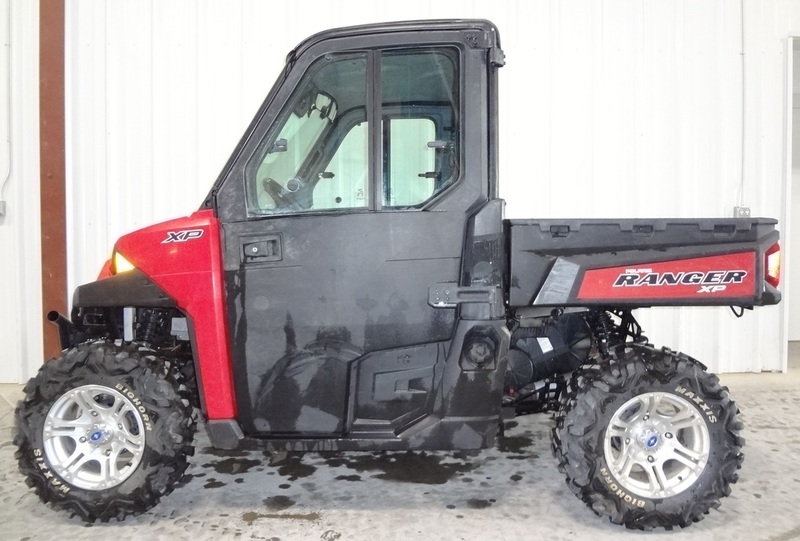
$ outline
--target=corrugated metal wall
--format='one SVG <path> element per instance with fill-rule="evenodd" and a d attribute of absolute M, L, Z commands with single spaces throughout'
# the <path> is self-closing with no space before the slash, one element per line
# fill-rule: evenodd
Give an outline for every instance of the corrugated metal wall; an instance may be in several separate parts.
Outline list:
<path fill-rule="evenodd" d="M 38 3 L 21 0 L 0 0 L 0 120 L 0 200 L 6 201 L 6 215 L 0 218 L 0 253 L 4 254 L 0 268 L 0 382 L 21 382 L 31 376 L 42 362 L 40 233 L 39 208 L 38 51 Z"/>
<path fill-rule="evenodd" d="M 787 78 L 787 82 L 791 81 L 792 85 L 791 92 L 786 93 L 791 96 L 792 112 L 791 135 L 791 178 L 790 182 L 792 189 L 790 198 L 791 237 L 800 243 L 800 36 L 794 36 L 786 51 L 791 51 L 792 57 L 791 68 L 792 76 Z M 787 322 L 788 328 L 788 340 L 800 341 L 800 288 L 794 286 L 787 296 L 788 306 Z M 787 271 L 784 275 L 786 280 L 794 284 L 800 283 L 800 250 L 792 250 L 787 265 Z"/>
<path fill-rule="evenodd" d="M 159 220 L 189 213 L 197 207 L 280 70 L 285 53 L 307 35 L 334 26 L 413 18 L 479 17 L 492 19 L 499 27 L 508 63 L 501 73 L 501 195 L 507 199 L 509 217 L 665 217 L 728 216 L 740 201 L 761 215 L 784 218 L 786 38 L 793 32 L 800 35 L 800 3 L 785 0 L 629 2 L 625 1 L 462 1 L 280 2 L 237 1 L 109 2 L 98 0 L 67 3 L 67 94 L 70 287 L 94 278 L 118 235 Z M 739 321 L 726 309 L 687 309 L 642 311 L 641 318 L 653 341 L 692 353 L 716 371 L 782 370 L 785 357 L 783 306 L 749 312 Z"/>

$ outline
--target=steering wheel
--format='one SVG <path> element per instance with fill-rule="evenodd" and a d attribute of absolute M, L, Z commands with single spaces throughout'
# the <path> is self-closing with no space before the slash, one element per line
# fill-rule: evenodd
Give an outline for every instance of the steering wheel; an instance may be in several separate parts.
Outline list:
<path fill-rule="evenodd" d="M 298 210 L 302 210 L 302 207 L 295 197 L 293 193 L 283 188 L 281 185 L 271 178 L 268 177 L 263 179 L 262 184 L 265 191 L 274 201 L 277 208 L 281 209 Z"/>

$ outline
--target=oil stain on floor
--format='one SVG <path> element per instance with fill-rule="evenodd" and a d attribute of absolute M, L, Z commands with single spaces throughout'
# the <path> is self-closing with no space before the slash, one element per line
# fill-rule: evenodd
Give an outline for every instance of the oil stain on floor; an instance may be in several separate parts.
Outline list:
<path fill-rule="evenodd" d="M 293 514 L 269 513 L 261 513 L 250 511 L 242 514 L 242 520 L 250 525 L 258 519 L 282 519 L 291 520 L 314 521 L 318 521 L 320 517 L 319 513 Z"/>
<path fill-rule="evenodd" d="M 340 467 L 355 471 L 355 474 L 343 474 L 336 477 L 338 481 L 358 482 L 363 480 L 363 476 L 389 481 L 431 485 L 441 485 L 458 477 L 466 483 L 474 480 L 464 475 L 477 470 L 487 459 L 473 458 L 463 453 L 394 452 L 368 452 L 304 454 L 291 452 L 274 454 L 263 452 L 264 459 L 250 458 L 248 452 L 234 451 L 220 451 L 204 447 L 203 451 L 218 459 L 205 462 L 202 467 L 212 470 L 219 475 L 241 475 L 253 471 L 259 471 L 265 467 L 274 469 L 268 475 L 276 473 L 290 482 L 312 476 L 317 470 L 317 466 L 309 463 L 320 459 L 328 467 L 335 468 Z M 496 448 L 508 458 L 519 459 L 539 458 L 537 454 L 529 452 L 535 442 L 532 432 L 526 431 L 517 435 L 499 436 Z M 223 481 L 210 477 L 204 484 L 204 488 L 216 488 L 225 485 Z M 285 490 L 291 488 L 291 483 L 283 483 L 278 487 Z M 480 508 L 481 502 L 469 505 L 474 508 Z M 511 480 L 519 481 L 522 476 L 514 475 Z M 192 477 L 203 477 L 205 473 L 197 473 Z M 278 505 L 276 500 L 271 505 Z M 240 482 L 241 477 L 235 481 Z"/>
<path fill-rule="evenodd" d="M 263 466 L 262 461 L 240 457 L 231 457 L 220 460 L 208 462 L 202 465 L 205 468 L 212 468 L 219 474 L 233 475 L 246 473 L 257 466 Z"/>
<path fill-rule="evenodd" d="M 275 496 L 264 499 L 263 502 L 266 508 L 271 511 L 281 511 L 289 508 L 295 505 L 296 503 L 294 500 L 286 496 L 278 495 L 280 496 Z"/>
<path fill-rule="evenodd" d="M 266 498 L 262 501 L 267 512 L 263 513 L 252 511 L 246 512 L 242 514 L 242 520 L 248 524 L 251 524 L 257 520 L 262 519 L 279 519 L 309 521 L 316 521 L 320 519 L 320 514 L 315 512 L 307 513 L 280 513 L 296 505 L 296 503 L 291 497 L 280 495 Z"/>
<path fill-rule="evenodd" d="M 497 438 L 497 449 L 503 453 L 522 454 L 527 452 L 529 447 L 534 443 L 532 434 L 529 432 L 524 432 L 523 434 L 512 436 L 505 435 Z"/>
<path fill-rule="evenodd" d="M 374 453 L 359 453 L 337 454 L 327 457 L 325 461 L 329 467 L 344 467 L 362 474 L 367 474 L 371 473 L 373 478 L 398 482 L 437 485 L 444 484 L 457 476 L 477 469 L 481 464 L 477 462 L 469 462 L 465 461 L 455 462 L 445 461 L 445 457 L 424 452 L 407 452 L 403 453 L 378 452 Z M 340 476 L 346 480 L 361 480 L 353 476 Z"/>
<path fill-rule="evenodd" d="M 268 458 L 270 466 L 276 467 L 280 476 L 288 478 L 289 481 L 295 481 L 301 478 L 309 477 L 317 471 L 316 467 L 303 462 L 303 453 L 288 453 L 284 456 L 276 455 L 264 454 Z"/>

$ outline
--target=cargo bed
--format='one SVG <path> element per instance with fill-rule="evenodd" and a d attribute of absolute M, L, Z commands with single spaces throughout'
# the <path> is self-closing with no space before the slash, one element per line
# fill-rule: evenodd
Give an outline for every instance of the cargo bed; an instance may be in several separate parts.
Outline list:
<path fill-rule="evenodd" d="M 768 282 L 765 269 L 767 258 L 778 241 L 775 220 L 762 218 L 734 219 L 714 219 L 532 220 L 505 220 L 510 247 L 510 306 L 585 306 L 726 305 L 750 307 L 778 303 L 781 294 Z"/>

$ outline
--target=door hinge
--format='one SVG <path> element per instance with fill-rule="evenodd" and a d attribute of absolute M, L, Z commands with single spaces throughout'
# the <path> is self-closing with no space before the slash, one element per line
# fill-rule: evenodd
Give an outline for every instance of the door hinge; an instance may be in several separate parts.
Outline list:
<path fill-rule="evenodd" d="M 489 49 L 489 64 L 494 67 L 503 67 L 505 64 L 505 54 L 503 50 L 498 47 L 493 47 Z"/>
<path fill-rule="evenodd" d="M 497 287 L 491 287 L 459 286 L 455 283 L 437 283 L 429 286 L 429 293 L 428 304 L 435 308 L 453 308 L 460 304 L 469 303 L 483 303 L 494 304 L 497 299 Z"/>

